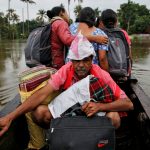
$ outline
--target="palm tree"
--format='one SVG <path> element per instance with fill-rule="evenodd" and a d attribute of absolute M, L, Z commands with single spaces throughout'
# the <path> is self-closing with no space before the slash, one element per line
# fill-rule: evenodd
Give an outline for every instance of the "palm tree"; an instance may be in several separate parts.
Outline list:
<path fill-rule="evenodd" d="M 78 5 L 80 5 L 83 1 L 84 0 L 78 0 Z M 73 0 L 75 1 L 77 0 Z"/>
<path fill-rule="evenodd" d="M 7 20 L 9 21 L 9 37 L 12 37 L 14 40 L 15 35 L 14 37 L 16 30 L 15 21 L 17 23 L 19 20 L 19 16 L 14 12 L 17 11 L 13 9 L 9 9 L 8 11 L 7 9 L 8 13 L 6 15 Z M 10 25 L 11 22 L 13 24 Z"/>
<path fill-rule="evenodd" d="M 29 32 L 29 4 L 37 4 L 32 0 L 21 0 L 21 1 L 26 3 L 27 5 L 27 14 L 28 26 L 28 34 Z"/>
<path fill-rule="evenodd" d="M 12 20 L 14 24 L 15 22 L 18 23 L 20 19 L 19 18 L 19 17 L 15 12 L 12 17 Z"/>
<path fill-rule="evenodd" d="M 6 17 L 8 20 L 8 21 L 12 21 L 13 19 L 13 15 L 15 14 L 15 10 L 13 9 L 9 9 L 7 10 L 8 14 L 7 12 Z"/>
<path fill-rule="evenodd" d="M 47 18 L 46 11 L 42 9 L 40 11 L 39 9 L 37 15 L 38 15 L 36 19 L 38 21 L 42 24 L 40 25 L 44 24 L 44 18 Z"/>
<path fill-rule="evenodd" d="M 18 23 L 20 19 L 19 18 L 19 17 L 15 12 L 12 17 L 13 27 L 13 31 L 12 29 L 13 33 L 12 31 L 13 40 L 15 37 L 15 33 L 17 37 L 17 30 L 15 22 Z"/>
<path fill-rule="evenodd" d="M 69 11 L 70 1 L 72 0 L 68 0 L 68 13 L 70 17 L 70 9 Z M 78 5 L 80 5 L 80 3 L 84 2 L 82 1 L 84 0 L 78 0 Z M 76 0 L 73 1 L 75 2 Z"/>
<path fill-rule="evenodd" d="M 78 17 L 78 16 L 82 8 L 82 6 L 81 5 L 77 5 L 74 9 L 74 12 L 77 19 Z"/>
<path fill-rule="evenodd" d="M 94 8 L 96 18 L 99 17 L 99 16 L 101 12 L 98 7 L 95 9 Z"/>

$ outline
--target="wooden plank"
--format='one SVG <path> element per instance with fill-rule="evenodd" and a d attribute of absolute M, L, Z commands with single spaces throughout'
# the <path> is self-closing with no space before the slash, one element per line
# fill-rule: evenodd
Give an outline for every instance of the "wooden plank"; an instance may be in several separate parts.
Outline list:
<path fill-rule="evenodd" d="M 132 88 L 139 100 L 142 106 L 150 120 L 150 96 L 149 98 L 147 94 L 146 96 L 146 94 L 142 88 L 138 83 L 139 82 L 132 82 L 131 85 Z"/>

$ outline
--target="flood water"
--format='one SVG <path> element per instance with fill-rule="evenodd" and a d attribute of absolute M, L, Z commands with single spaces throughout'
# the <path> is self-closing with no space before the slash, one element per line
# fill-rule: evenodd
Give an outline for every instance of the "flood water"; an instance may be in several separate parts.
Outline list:
<path fill-rule="evenodd" d="M 25 40 L 5 41 L 0 41 L 0 110 L 4 107 L 6 103 L 14 98 L 14 97 L 18 92 L 18 76 L 17 78 L 18 73 L 22 71 L 26 68 L 24 56 L 24 49 L 26 41 Z M 148 41 L 144 43 L 137 42 L 139 43 L 133 43 L 132 49 L 133 61 L 133 67 L 132 74 L 136 76 L 139 81 L 140 84 L 148 96 L 150 97 L 150 48 L 150 41 Z"/>

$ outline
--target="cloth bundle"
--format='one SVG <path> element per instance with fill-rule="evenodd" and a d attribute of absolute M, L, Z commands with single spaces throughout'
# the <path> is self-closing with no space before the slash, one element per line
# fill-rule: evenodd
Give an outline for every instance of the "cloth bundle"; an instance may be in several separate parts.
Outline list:
<path fill-rule="evenodd" d="M 18 75 L 19 77 L 19 87 L 20 91 L 28 92 L 33 90 L 43 82 L 49 79 L 51 74 L 55 73 L 56 71 L 55 69 L 46 67 L 42 65 L 40 66 L 34 67 L 26 70 L 22 72 Z"/>
<path fill-rule="evenodd" d="M 18 76 L 19 78 L 19 92 L 21 97 L 21 101 L 23 102 L 34 93 L 38 90 L 43 87 L 47 84 L 47 80 L 50 78 L 51 74 L 54 74 L 57 70 L 53 68 L 47 67 L 43 66 L 45 65 L 40 65 L 42 66 L 39 66 L 27 69 L 19 74 Z"/>
<path fill-rule="evenodd" d="M 109 86 L 104 83 L 102 80 L 91 75 L 90 75 L 85 78 L 79 81 L 63 92 L 54 99 L 48 106 L 53 118 L 56 118 L 61 116 L 65 114 L 65 112 L 69 113 L 73 108 L 71 108 L 76 106 L 76 104 L 78 104 L 83 105 L 85 101 L 86 102 L 93 101 L 97 102 L 108 103 L 114 101 L 114 96 L 113 92 Z M 104 112 L 100 112 L 96 115 L 102 116 L 106 114 Z"/>
<path fill-rule="evenodd" d="M 39 66 L 27 69 L 19 74 L 18 76 L 19 78 L 19 91 L 21 98 L 21 102 L 23 103 L 24 101 L 38 90 L 46 85 L 48 80 L 51 76 L 51 74 L 54 74 L 57 70 L 52 68 L 46 67 L 42 65 L 40 66 Z M 28 122 L 28 128 L 30 136 L 30 140 L 28 146 L 29 149 L 39 149 L 45 145 L 45 133 L 43 129 L 33 122 L 31 115 L 31 113 L 30 112 L 26 114 L 27 124 Z M 55 97 L 61 92 L 58 91 L 53 93 L 46 98 L 42 104 L 47 105 Z"/>

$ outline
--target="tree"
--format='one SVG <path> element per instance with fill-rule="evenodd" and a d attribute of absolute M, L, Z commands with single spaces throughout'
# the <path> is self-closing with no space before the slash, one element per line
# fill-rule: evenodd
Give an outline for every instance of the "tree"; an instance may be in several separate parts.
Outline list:
<path fill-rule="evenodd" d="M 27 14 L 28 26 L 28 30 L 27 30 L 29 34 L 29 4 L 37 4 L 32 0 L 21 0 L 21 1 L 26 3 L 27 5 Z"/>
<path fill-rule="evenodd" d="M 70 12 L 69 8 L 71 0 L 68 0 L 68 11 L 70 17 Z M 83 1 L 84 0 L 78 0 L 78 5 L 80 5 Z M 75 2 L 76 0 L 73 1 Z"/>
<path fill-rule="evenodd" d="M 83 1 L 84 0 L 78 0 L 78 5 L 80 5 Z M 75 1 L 77 0 L 73 0 Z"/>
<path fill-rule="evenodd" d="M 41 25 L 44 24 L 44 19 L 47 18 L 46 11 L 42 9 L 40 11 L 39 9 L 37 15 L 38 15 L 36 19 Z"/>
<path fill-rule="evenodd" d="M 145 23 L 146 21 L 147 23 L 146 16 L 149 17 L 150 15 L 150 10 L 147 9 L 145 5 L 140 5 L 137 3 L 135 3 L 129 0 L 128 3 L 125 3 L 121 5 L 119 10 L 118 11 L 118 18 L 120 25 L 123 29 L 125 29 L 131 34 L 136 32 L 137 27 L 136 23 L 139 24 L 143 20 L 144 21 L 143 19 L 145 19 Z M 146 26 L 143 26 L 143 29 L 141 29 L 141 33 L 145 30 Z M 146 24 L 150 24 L 149 22 Z M 138 31 L 139 33 L 139 29 L 138 27 Z M 145 17 L 143 17 L 144 15 Z"/>
<path fill-rule="evenodd" d="M 74 12 L 77 19 L 82 8 L 82 6 L 81 5 L 77 5 L 74 9 Z"/>
<path fill-rule="evenodd" d="M 150 16 L 149 16 L 143 15 L 145 16 L 140 16 L 136 19 L 134 24 L 131 26 L 131 30 L 132 32 L 137 34 L 144 33 L 150 33 L 146 30 L 150 27 Z"/>
<path fill-rule="evenodd" d="M 15 33 L 17 33 L 17 29 L 15 23 L 18 23 L 19 21 L 19 16 L 14 12 L 17 11 L 13 9 L 9 9 L 7 15 L 6 13 L 6 17 L 9 23 L 8 27 L 9 33 L 9 38 L 13 38 L 14 40 L 15 36 Z"/>
<path fill-rule="evenodd" d="M 97 8 L 93 10 L 95 11 L 95 16 L 98 17 L 99 17 L 99 16 L 101 12 L 97 6 Z"/>
<path fill-rule="evenodd" d="M 6 14 L 6 18 L 8 18 L 8 21 L 12 21 L 13 19 L 13 15 L 14 15 L 16 10 L 12 9 L 8 9 L 7 12 L 9 13 Z"/>

